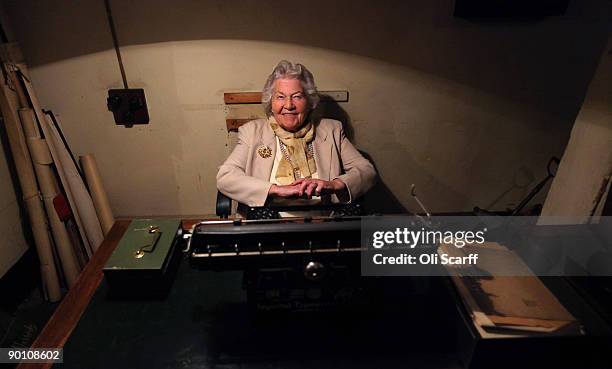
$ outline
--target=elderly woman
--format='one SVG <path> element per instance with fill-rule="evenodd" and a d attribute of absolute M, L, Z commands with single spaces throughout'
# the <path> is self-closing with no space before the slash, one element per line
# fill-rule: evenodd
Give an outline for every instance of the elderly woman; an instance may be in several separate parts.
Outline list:
<path fill-rule="evenodd" d="M 262 95 L 262 101 L 268 118 L 251 121 L 239 128 L 237 146 L 219 169 L 217 176 L 217 186 L 220 191 L 231 198 L 249 206 L 262 206 L 275 198 L 309 198 L 320 195 L 323 200 L 348 203 L 363 195 L 374 184 L 376 173 L 372 164 L 359 153 L 346 137 L 339 121 L 328 119 L 313 121 L 311 112 L 318 106 L 319 98 L 312 74 L 303 65 L 281 60 L 266 81 Z"/>

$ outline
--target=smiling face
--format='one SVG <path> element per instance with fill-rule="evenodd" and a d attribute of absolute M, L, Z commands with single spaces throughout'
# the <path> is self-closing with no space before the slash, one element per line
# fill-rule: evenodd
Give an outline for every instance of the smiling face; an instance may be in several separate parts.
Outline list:
<path fill-rule="evenodd" d="M 305 121 L 308 110 L 308 102 L 300 81 L 296 79 L 278 79 L 275 82 L 271 106 L 273 115 L 279 125 L 288 132 L 295 132 L 301 128 Z"/>

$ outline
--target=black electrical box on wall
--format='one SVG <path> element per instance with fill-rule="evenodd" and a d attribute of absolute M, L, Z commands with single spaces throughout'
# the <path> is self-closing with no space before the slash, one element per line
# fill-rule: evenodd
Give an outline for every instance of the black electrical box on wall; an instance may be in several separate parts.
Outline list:
<path fill-rule="evenodd" d="M 149 118 L 145 96 L 143 89 L 112 89 L 108 91 L 107 105 L 108 110 L 113 112 L 115 123 L 119 125 L 131 126 L 135 124 L 149 124 Z"/>

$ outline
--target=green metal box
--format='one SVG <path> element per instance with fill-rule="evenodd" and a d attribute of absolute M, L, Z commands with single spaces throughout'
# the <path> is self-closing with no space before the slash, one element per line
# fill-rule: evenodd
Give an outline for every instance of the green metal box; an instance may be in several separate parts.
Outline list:
<path fill-rule="evenodd" d="M 166 295 L 172 282 L 173 272 L 180 261 L 179 248 L 182 233 L 180 220 L 175 218 L 162 218 L 158 219 L 133 219 L 116 248 L 107 261 L 103 270 L 112 295 L 123 297 L 160 297 Z"/>

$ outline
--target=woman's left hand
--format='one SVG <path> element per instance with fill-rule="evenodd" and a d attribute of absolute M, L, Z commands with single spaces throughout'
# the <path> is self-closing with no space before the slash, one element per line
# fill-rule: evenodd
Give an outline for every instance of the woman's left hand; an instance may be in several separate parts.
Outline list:
<path fill-rule="evenodd" d="M 327 181 L 319 179 L 306 178 L 302 178 L 293 182 L 291 185 L 299 185 L 298 196 L 304 196 L 304 195 L 308 197 L 332 194 L 337 194 L 346 190 L 346 184 L 339 179 L 335 179 L 331 181 Z"/>

